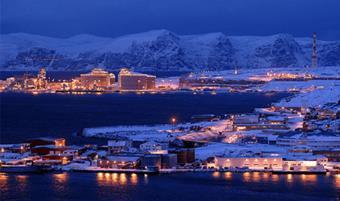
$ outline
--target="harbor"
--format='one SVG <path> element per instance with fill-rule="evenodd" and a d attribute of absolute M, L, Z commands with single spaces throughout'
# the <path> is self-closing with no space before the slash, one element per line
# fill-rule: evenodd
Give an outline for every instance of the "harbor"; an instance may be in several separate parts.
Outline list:
<path fill-rule="evenodd" d="M 54 200 L 64 200 L 74 201 L 82 197 L 82 200 L 95 200 L 105 201 L 112 200 L 112 197 L 121 200 L 140 200 L 145 201 L 151 199 L 169 201 L 176 198 L 184 200 L 208 200 L 215 196 L 214 200 L 222 201 L 228 199 L 240 200 L 245 199 L 253 201 L 268 199 L 282 201 L 290 200 L 311 201 L 321 201 L 336 200 L 337 193 L 339 186 L 339 177 L 332 175 L 271 175 L 267 173 L 246 172 L 242 173 L 218 172 L 208 172 L 204 173 L 200 172 L 156 175 L 152 175 L 120 173 L 92 173 L 64 172 L 65 173 L 31 174 L 0 174 L 1 195 L 3 199 L 8 200 L 20 201 L 53 199 Z"/>

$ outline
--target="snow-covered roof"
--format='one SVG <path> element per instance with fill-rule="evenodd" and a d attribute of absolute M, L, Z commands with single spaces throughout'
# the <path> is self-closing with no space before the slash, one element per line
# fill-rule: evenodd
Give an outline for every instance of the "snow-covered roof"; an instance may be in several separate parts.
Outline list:
<path fill-rule="evenodd" d="M 109 140 L 108 142 L 108 146 L 111 147 L 124 147 L 129 145 L 128 141 L 121 141 Z"/>
<path fill-rule="evenodd" d="M 0 148 L 16 148 L 22 146 L 27 146 L 30 144 L 26 143 L 22 143 L 18 144 L 0 144 Z"/>
<path fill-rule="evenodd" d="M 37 137 L 39 138 L 34 138 L 27 141 L 39 140 L 46 141 L 51 141 L 52 142 L 58 140 L 66 140 L 64 138 L 52 137 Z"/>
<path fill-rule="evenodd" d="M 279 116 L 268 116 L 266 119 L 270 121 L 284 121 L 285 119 L 285 117 Z"/>
<path fill-rule="evenodd" d="M 287 139 L 297 139 L 313 141 L 317 141 L 322 142 L 326 141 L 333 142 L 339 141 L 340 144 L 340 135 L 336 134 L 327 134 L 323 133 L 319 134 L 309 134 L 307 135 L 303 133 L 301 133 L 299 134 L 285 136 L 281 136 L 278 138 Z"/>
<path fill-rule="evenodd" d="M 69 147 L 63 146 L 49 145 L 38 145 L 40 146 L 36 146 L 32 147 L 35 149 L 37 148 L 41 148 L 56 149 L 66 149 Z"/>
<path fill-rule="evenodd" d="M 310 153 L 298 153 L 300 154 L 295 153 L 293 154 L 287 154 L 283 155 L 283 157 L 285 160 L 300 161 L 298 160 L 309 161 L 314 161 L 318 159 L 325 158 L 325 156 L 319 155 L 314 155 Z"/>
<path fill-rule="evenodd" d="M 111 161 L 122 162 L 136 162 L 141 158 L 138 156 L 107 156 L 106 158 Z"/>

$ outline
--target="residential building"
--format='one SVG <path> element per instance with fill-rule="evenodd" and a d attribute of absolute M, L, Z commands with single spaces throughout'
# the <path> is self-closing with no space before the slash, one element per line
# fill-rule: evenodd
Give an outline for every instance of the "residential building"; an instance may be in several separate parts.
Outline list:
<path fill-rule="evenodd" d="M 126 140 L 109 140 L 108 143 L 108 149 L 109 153 L 113 154 L 116 153 L 124 152 L 128 152 L 131 147 L 132 147 L 132 141 Z"/>

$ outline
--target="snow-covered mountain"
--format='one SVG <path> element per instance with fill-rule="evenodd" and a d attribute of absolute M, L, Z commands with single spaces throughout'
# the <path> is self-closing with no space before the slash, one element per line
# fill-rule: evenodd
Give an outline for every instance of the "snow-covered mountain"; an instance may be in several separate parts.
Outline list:
<path fill-rule="evenodd" d="M 279 34 L 271 36 L 227 36 L 222 33 L 213 33 L 197 35 L 187 35 L 181 36 L 167 30 L 156 30 L 143 33 L 128 35 L 116 38 L 107 38 L 88 35 L 79 35 L 64 39 L 47 37 L 21 33 L 1 35 L 0 46 L 0 70 L 35 70 L 43 66 L 51 70 L 88 70 L 94 67 L 101 67 L 112 70 L 122 67 L 132 67 L 136 69 L 144 67 L 151 67 L 161 70 L 217 70 L 234 68 L 235 66 L 249 68 L 306 66 L 310 64 L 312 38 L 295 38 L 287 34 Z M 318 41 L 319 66 L 340 66 L 340 41 Z"/>

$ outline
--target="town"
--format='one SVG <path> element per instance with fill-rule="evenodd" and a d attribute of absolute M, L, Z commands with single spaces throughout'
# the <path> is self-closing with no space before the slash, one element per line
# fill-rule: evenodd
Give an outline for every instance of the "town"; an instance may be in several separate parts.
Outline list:
<path fill-rule="evenodd" d="M 208 91 L 218 93 L 222 91 L 233 92 L 266 92 L 286 91 L 293 93 L 291 97 L 283 99 L 267 108 L 256 108 L 252 113 L 219 115 L 213 114 L 199 114 L 192 116 L 192 122 L 178 122 L 176 117 L 169 117 L 169 124 L 146 126 L 125 126 L 85 128 L 80 133 L 81 137 L 107 139 L 107 145 L 88 144 L 84 145 L 69 145 L 64 138 L 45 137 L 30 139 L 19 144 L 0 144 L 0 172 L 33 172 L 56 171 L 139 173 L 143 174 L 206 171 L 247 172 L 256 171 L 277 174 L 313 174 L 340 173 L 340 105 L 339 74 L 336 68 L 320 71 L 316 68 L 307 73 L 300 70 L 291 70 L 273 69 L 269 71 L 261 69 L 240 72 L 233 70 L 218 73 L 191 73 L 184 76 L 159 79 L 150 75 L 132 72 L 125 68 L 120 71 L 118 77 L 118 86 L 115 86 L 115 75 L 95 67 L 89 74 L 83 74 L 69 82 L 51 82 L 46 79 L 46 71 L 42 68 L 37 77 L 12 78 L 2 81 L 3 91 L 24 91 L 42 93 L 54 91 L 69 92 L 116 91 L 148 91 L 166 90 L 202 92 Z"/>
<path fill-rule="evenodd" d="M 119 89 L 121 91 L 142 91 L 155 90 L 155 76 L 132 72 L 125 68 L 121 69 L 118 76 L 119 78 L 118 87 L 115 81 L 115 75 L 99 68 L 94 68 L 90 73 L 80 74 L 80 76 L 70 80 L 51 80 L 46 77 L 46 68 L 41 68 L 37 76 L 29 74 L 25 74 L 21 76 L 6 78 L 8 79 L 0 81 L 0 91 L 7 91 L 5 90 L 21 92 L 27 92 L 35 94 L 42 93 L 70 92 L 74 93 L 89 92 L 113 92 Z"/>
<path fill-rule="evenodd" d="M 340 0 L 301 0 L 297 1 L 271 0 L 167 0 L 163 1 L 155 0 L 63 0 L 53 1 L 1 0 L 0 24 L 0 201 L 214 201 L 340 201 Z"/>
<path fill-rule="evenodd" d="M 166 77 L 162 77 L 158 78 L 154 75 L 136 72 L 127 68 L 121 68 L 117 75 L 118 80 L 114 74 L 100 68 L 94 68 L 88 73 L 83 73 L 76 77 L 69 79 L 56 79 L 47 77 L 46 68 L 42 67 L 36 75 L 26 73 L 22 75 L 13 76 L 0 81 L 0 92 L 22 92 L 35 94 L 50 93 L 69 93 L 74 94 L 97 93 L 95 94 L 122 92 L 149 92 L 154 93 L 161 92 L 192 91 L 196 93 L 208 91 L 214 94 L 221 92 L 268 92 L 285 91 L 293 93 L 304 92 L 326 87 L 329 85 L 338 85 L 340 78 L 338 68 L 326 67 L 324 72 L 318 68 L 295 68 L 285 69 L 281 68 L 265 69 L 243 69 L 242 71 L 237 69 L 220 71 L 211 71 L 191 73 L 185 73 L 180 76 Z M 278 86 L 282 84 L 287 86 Z"/>

